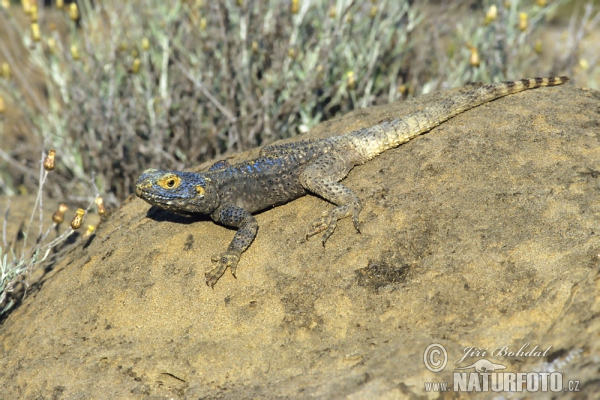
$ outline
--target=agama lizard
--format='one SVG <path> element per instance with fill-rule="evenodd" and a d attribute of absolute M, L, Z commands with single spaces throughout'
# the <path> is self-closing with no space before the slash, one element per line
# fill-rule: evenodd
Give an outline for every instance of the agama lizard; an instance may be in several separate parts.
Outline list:
<path fill-rule="evenodd" d="M 206 282 L 212 288 L 228 267 L 234 276 L 240 256 L 250 245 L 256 237 L 258 225 L 252 213 L 286 203 L 310 192 L 327 200 L 336 206 L 313 223 L 307 238 L 324 231 L 322 239 L 323 246 L 333 232 L 339 219 L 351 216 L 355 228 L 359 232 L 359 214 L 362 208 L 361 202 L 353 191 L 340 183 L 354 166 L 363 164 L 386 150 L 396 147 L 437 126 L 460 113 L 503 96 L 528 89 L 562 84 L 568 81 L 568 77 L 550 77 L 525 79 L 481 86 L 460 94 L 402 118 L 396 118 L 343 135 L 317 140 L 307 140 L 291 143 L 266 146 L 261 150 L 258 158 L 233 165 L 225 161 L 219 161 L 206 172 L 199 173 L 148 169 L 141 174 L 136 184 L 136 194 L 149 203 L 167 210 L 178 212 L 207 214 L 216 222 L 238 229 L 227 250 L 211 260 L 217 264 L 206 271 Z"/>

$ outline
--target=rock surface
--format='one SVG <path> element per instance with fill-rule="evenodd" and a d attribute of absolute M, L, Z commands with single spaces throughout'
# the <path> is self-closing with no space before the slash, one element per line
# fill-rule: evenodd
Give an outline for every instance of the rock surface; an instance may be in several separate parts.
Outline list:
<path fill-rule="evenodd" d="M 349 219 L 341 221 L 324 249 L 318 239 L 303 239 L 311 222 L 332 205 L 311 195 L 257 215 L 259 235 L 240 261 L 236 280 L 227 271 L 212 291 L 204 283 L 204 271 L 212 255 L 225 249 L 234 233 L 201 217 L 186 218 L 150 208 L 144 201 L 131 198 L 62 261 L 1 325 L 0 385 L 4 398 L 181 398 L 218 397 L 224 398 L 283 397 L 374 398 L 438 397 L 440 393 L 426 392 L 425 382 L 450 382 L 456 367 L 466 367 L 483 358 L 506 367 L 505 372 L 561 372 L 565 381 L 577 379 L 579 392 L 562 394 L 576 398 L 599 396 L 600 345 L 600 92 L 568 86 L 533 90 L 503 98 L 457 116 L 428 133 L 353 170 L 345 181 L 363 200 L 361 235 L 355 232 Z M 307 137 L 320 137 L 347 132 L 416 110 L 452 94 L 446 93 L 354 112 L 344 118 L 319 125 Z M 445 346 L 449 361 L 443 372 L 433 373 L 424 366 L 424 350 L 434 342 Z M 491 355 L 492 350 L 506 346 L 514 353 L 528 343 L 546 355 Z M 480 352 L 454 364 L 470 347 Z M 257 155 L 255 151 L 232 158 L 236 161 Z M 530 397 L 547 398 L 548 393 L 529 393 Z"/>

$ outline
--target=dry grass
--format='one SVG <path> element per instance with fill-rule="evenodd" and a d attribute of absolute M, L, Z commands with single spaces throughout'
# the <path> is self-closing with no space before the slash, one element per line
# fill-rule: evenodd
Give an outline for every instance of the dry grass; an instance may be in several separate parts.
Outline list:
<path fill-rule="evenodd" d="M 68 5 L 38 8 L 36 19 L 21 6 L 1 7 L 0 23 L 8 27 L 8 39 L 0 44 L 0 61 L 10 66 L 11 78 L 0 80 L 1 95 L 22 113 L 9 134 L 37 139 L 12 149 L 2 148 L 4 192 L 14 188 L 14 181 L 35 188 L 35 164 L 41 149 L 58 148 L 59 171 L 44 189 L 54 197 L 81 201 L 90 196 L 90 176 L 112 206 L 132 192 L 133 183 L 141 170 L 151 166 L 180 169 L 231 151 L 243 150 L 302 133 L 322 121 L 361 107 L 390 102 L 406 97 L 471 81 L 493 81 L 525 76 L 569 73 L 574 65 L 561 60 L 575 58 L 577 43 L 555 57 L 557 63 L 541 65 L 539 35 L 562 1 L 538 2 L 511 1 L 509 9 L 501 5 L 457 2 L 434 4 L 393 0 L 364 1 L 352 0 L 270 0 L 209 2 L 197 1 L 103 1 L 94 6 L 84 0 L 75 11 Z M 32 26 L 33 18 L 39 29 L 39 42 Z M 78 14 L 74 21 L 69 18 L 74 11 Z"/>

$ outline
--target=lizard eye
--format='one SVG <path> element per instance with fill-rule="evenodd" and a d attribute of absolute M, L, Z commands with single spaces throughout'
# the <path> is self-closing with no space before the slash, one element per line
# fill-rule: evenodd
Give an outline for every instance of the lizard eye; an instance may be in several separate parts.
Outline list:
<path fill-rule="evenodd" d="M 177 188 L 180 184 L 181 180 L 178 176 L 170 174 L 165 176 L 158 180 L 157 179 L 157 184 L 161 187 L 165 189 L 173 189 Z"/>

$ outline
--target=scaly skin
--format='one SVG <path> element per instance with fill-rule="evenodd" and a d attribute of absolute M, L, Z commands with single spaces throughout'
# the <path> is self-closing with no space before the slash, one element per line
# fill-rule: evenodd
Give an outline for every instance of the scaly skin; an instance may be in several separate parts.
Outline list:
<path fill-rule="evenodd" d="M 233 165 L 223 161 L 216 162 L 207 172 L 197 173 L 148 169 L 139 177 L 136 186 L 136 194 L 149 203 L 170 211 L 208 214 L 216 222 L 239 229 L 225 252 L 211 258 L 217 264 L 206 271 L 206 282 L 212 288 L 228 267 L 234 275 L 241 255 L 250 245 L 256 236 L 258 225 L 252 213 L 288 202 L 304 195 L 308 192 L 316 194 L 336 205 L 332 210 L 323 213 L 308 232 L 307 237 L 323 232 L 322 241 L 323 245 L 333 232 L 339 219 L 351 216 L 355 227 L 359 231 L 359 216 L 362 206 L 360 200 L 351 190 L 340 183 L 354 166 L 362 164 L 388 149 L 396 147 L 427 131 L 460 113 L 503 96 L 532 88 L 559 85 L 568 81 L 567 77 L 534 78 L 481 86 L 399 119 L 395 118 L 377 125 L 342 135 L 319 140 L 308 140 L 264 147 L 261 151 L 259 158 Z"/>

